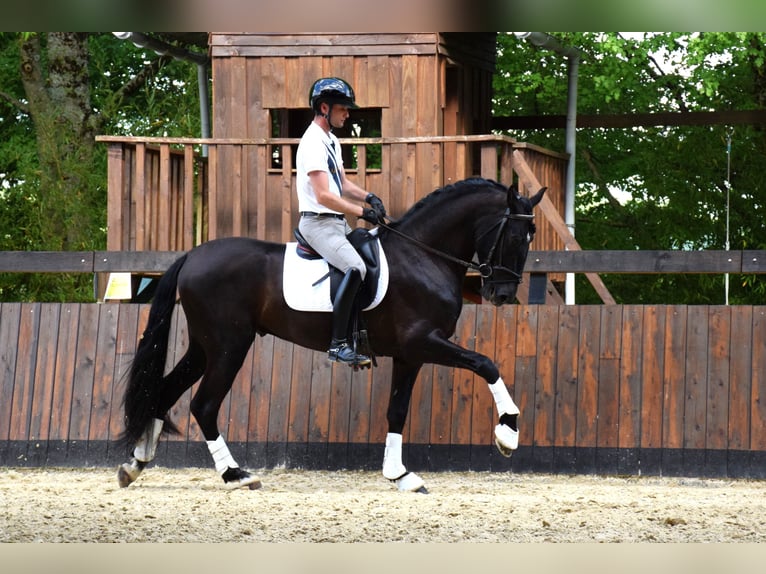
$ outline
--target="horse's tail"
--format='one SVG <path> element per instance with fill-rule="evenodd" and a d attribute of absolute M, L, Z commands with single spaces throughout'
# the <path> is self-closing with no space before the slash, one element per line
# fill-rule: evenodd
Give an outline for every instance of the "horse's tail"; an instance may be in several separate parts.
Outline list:
<path fill-rule="evenodd" d="M 127 386 L 123 400 L 125 429 L 118 440 L 130 447 L 134 446 L 152 420 L 157 417 L 157 408 L 161 392 L 166 361 L 171 320 L 175 306 L 178 275 L 186 260 L 188 254 L 184 254 L 171 265 L 159 281 L 150 310 L 147 325 L 139 342 L 128 376 Z M 168 416 L 164 415 L 166 432 L 178 432 Z"/>

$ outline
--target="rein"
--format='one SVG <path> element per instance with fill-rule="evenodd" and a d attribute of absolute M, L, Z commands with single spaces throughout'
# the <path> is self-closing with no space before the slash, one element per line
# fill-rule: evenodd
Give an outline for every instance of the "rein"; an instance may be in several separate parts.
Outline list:
<path fill-rule="evenodd" d="M 491 227 L 480 236 L 479 239 L 491 231 L 494 227 L 499 226 L 493 245 L 488 254 L 486 263 L 481 263 L 474 261 L 466 261 L 439 250 L 424 243 L 419 240 L 407 235 L 383 222 L 379 222 L 379 225 L 427 251 L 448 260 L 461 265 L 464 267 L 478 271 L 483 280 L 489 279 L 493 274 L 495 268 L 492 264 L 492 258 L 496 249 L 500 242 L 506 224 L 509 219 L 520 220 L 532 220 L 535 215 L 517 214 L 510 214 L 510 208 L 507 208 L 500 221 Z M 516 280 L 520 282 L 521 276 L 516 272 L 501 266 L 496 266 L 515 276 Z M 390 218 L 386 218 L 391 222 Z"/>

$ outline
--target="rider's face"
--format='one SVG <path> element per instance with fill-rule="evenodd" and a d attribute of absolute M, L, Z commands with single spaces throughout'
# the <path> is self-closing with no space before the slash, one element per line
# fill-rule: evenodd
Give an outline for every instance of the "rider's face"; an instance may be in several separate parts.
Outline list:
<path fill-rule="evenodd" d="M 330 119 L 330 123 L 333 128 L 342 128 L 346 120 L 349 116 L 349 110 L 348 106 L 343 105 L 339 104 L 332 105 L 329 113 Z"/>

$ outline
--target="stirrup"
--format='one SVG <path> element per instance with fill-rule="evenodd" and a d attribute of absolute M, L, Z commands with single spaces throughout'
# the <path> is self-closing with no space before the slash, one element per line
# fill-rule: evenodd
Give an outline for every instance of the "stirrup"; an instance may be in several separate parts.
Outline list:
<path fill-rule="evenodd" d="M 351 347 L 344 341 L 332 347 L 328 350 L 328 358 L 332 361 L 339 362 L 355 366 L 365 366 L 371 364 L 371 359 L 365 355 L 355 353 Z"/>

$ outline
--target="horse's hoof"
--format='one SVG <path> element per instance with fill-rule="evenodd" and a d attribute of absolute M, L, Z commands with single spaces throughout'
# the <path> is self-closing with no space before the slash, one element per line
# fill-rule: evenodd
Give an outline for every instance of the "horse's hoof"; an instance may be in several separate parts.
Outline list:
<path fill-rule="evenodd" d="M 507 458 L 511 457 L 513 453 L 513 450 L 505 447 L 496 439 L 495 440 L 495 444 L 498 450 L 501 454 L 503 456 Z"/>
<path fill-rule="evenodd" d="M 495 443 L 500 453 L 506 457 L 510 457 L 518 447 L 519 434 L 517 430 L 512 430 L 509 426 L 502 424 L 498 424 L 495 428 Z"/>
<path fill-rule="evenodd" d="M 239 468 L 228 468 L 222 475 L 225 485 L 227 489 L 234 489 L 247 487 L 251 490 L 255 490 L 261 488 L 262 484 L 260 479 L 257 475 L 253 475 L 246 471 Z"/>
<path fill-rule="evenodd" d="M 118 469 L 118 475 L 117 475 L 119 486 L 122 488 L 129 486 L 140 474 L 145 466 L 145 463 L 132 459 L 130 463 L 123 463 Z"/>
<path fill-rule="evenodd" d="M 397 487 L 400 492 L 413 492 L 427 494 L 428 492 L 425 486 L 425 482 L 416 473 L 408 472 L 394 481 L 396 483 Z"/>
<path fill-rule="evenodd" d="M 128 463 L 125 463 L 119 467 L 117 477 L 119 486 L 122 488 L 129 486 L 135 479 L 130 473 L 126 467 L 128 467 Z"/>

